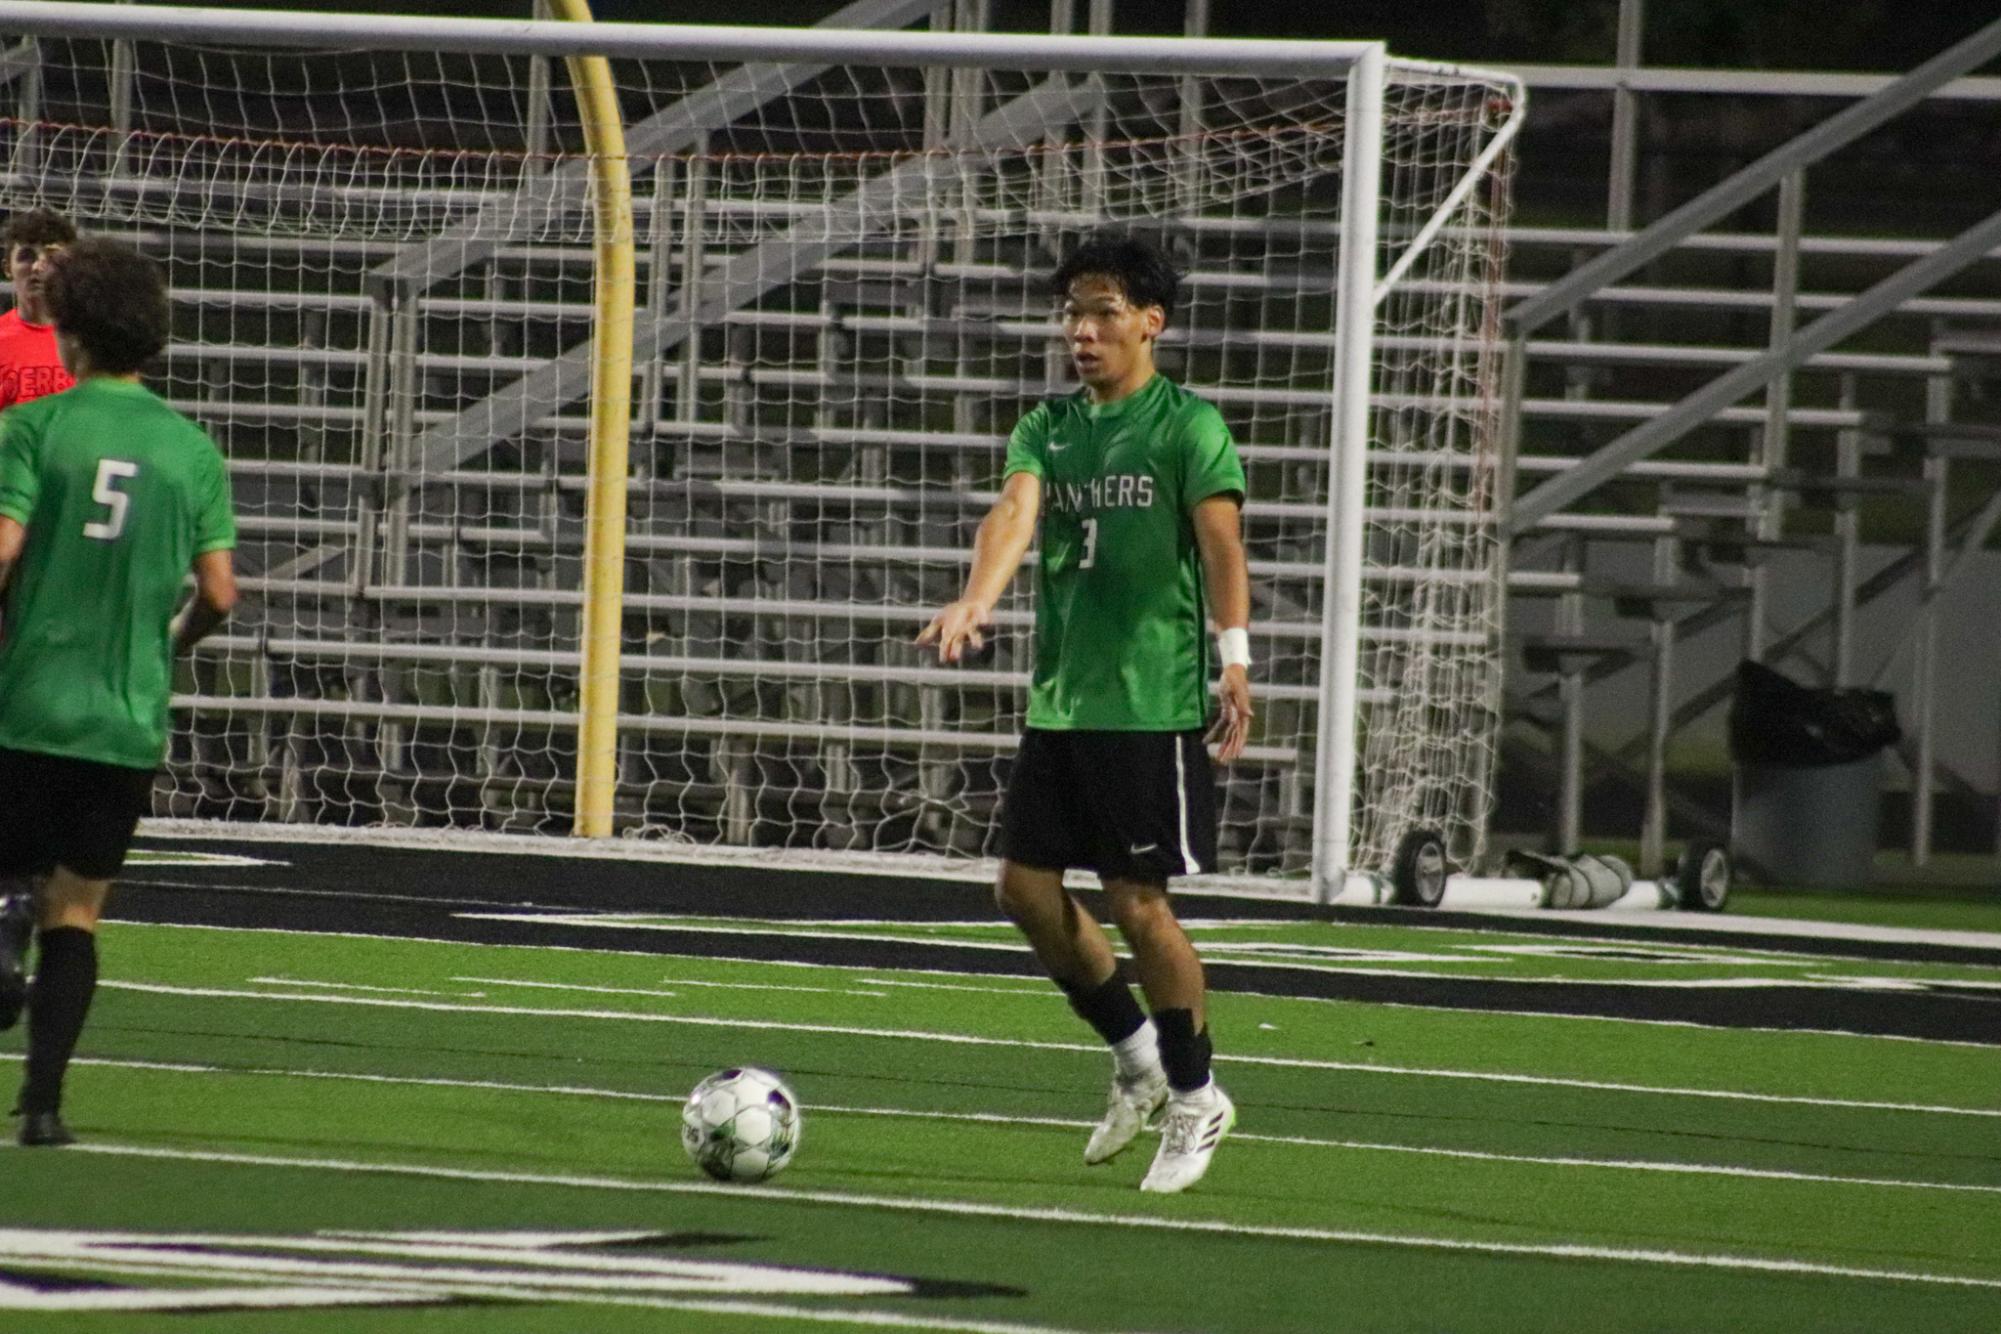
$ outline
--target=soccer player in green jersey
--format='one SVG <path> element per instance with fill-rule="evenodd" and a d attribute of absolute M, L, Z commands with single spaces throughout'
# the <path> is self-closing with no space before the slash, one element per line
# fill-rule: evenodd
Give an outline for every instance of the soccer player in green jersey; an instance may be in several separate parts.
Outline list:
<path fill-rule="evenodd" d="M 76 387 L 11 408 L 0 419 L 0 774 L 0 880 L 30 885 L 39 952 L 28 1008 L 28 1052 L 18 1106 L 20 1143 L 40 1147 L 72 1142 L 59 1114 L 64 1076 L 97 984 L 96 926 L 167 747 L 172 654 L 185 652 L 224 620 L 237 598 L 232 562 L 235 528 L 224 461 L 209 437 L 140 383 L 139 370 L 166 345 L 171 317 L 163 275 L 149 259 L 112 242 L 84 239 L 50 265 L 45 293 L 63 360 Z M 1 1026 L 10 1026 L 21 1008 L 19 903 L 0 947 Z M 194 597 L 177 612 L 183 580 L 193 569 Z"/>
<path fill-rule="evenodd" d="M 1087 1164 L 1109 1160 L 1165 1107 L 1161 1144 L 1142 1189 L 1175 1193 L 1204 1174 L 1236 1110 L 1211 1077 L 1202 965 L 1168 902 L 1168 878 L 1214 869 L 1217 819 L 1205 731 L 1210 718 L 1210 659 L 1204 621 L 1214 621 L 1223 665 L 1214 725 L 1206 737 L 1229 763 L 1243 752 L 1251 719 L 1248 578 L 1239 522 L 1246 480 L 1228 429 L 1216 409 L 1156 372 L 1153 347 L 1172 311 L 1180 277 L 1158 248 L 1129 237 L 1097 236 L 1063 260 L 1051 280 L 1081 391 L 1039 404 L 1013 430 L 1004 465 L 1003 490 L 975 537 L 972 570 L 960 599 L 939 612 L 918 638 L 952 663 L 983 646 L 982 627 L 1022 561 L 1040 520 L 1035 656 L 1026 728 L 1003 803 L 997 903 L 1022 930 L 1048 973 L 1113 1050 L 1114 1078 L 1106 1112 L 1084 1149 Z M 1065 868 L 1093 869 L 1131 952 L 1152 1018 L 1141 1011 L 1121 973 L 1103 928 L 1062 886 Z"/>

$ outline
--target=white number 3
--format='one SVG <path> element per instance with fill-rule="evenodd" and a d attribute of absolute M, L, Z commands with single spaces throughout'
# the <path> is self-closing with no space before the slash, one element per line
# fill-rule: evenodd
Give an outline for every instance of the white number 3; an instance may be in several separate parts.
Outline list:
<path fill-rule="evenodd" d="M 87 522 L 82 529 L 86 537 L 108 541 L 118 539 L 126 520 L 130 497 L 114 487 L 117 479 L 135 477 L 140 469 L 136 463 L 107 458 L 100 460 L 92 496 L 96 502 L 108 507 L 109 513 L 104 521 Z"/>
<path fill-rule="evenodd" d="M 1079 564 L 1078 569 L 1088 569 L 1093 567 L 1097 550 L 1098 538 L 1098 519 L 1092 518 L 1084 521 L 1085 541 L 1083 556 Z"/>

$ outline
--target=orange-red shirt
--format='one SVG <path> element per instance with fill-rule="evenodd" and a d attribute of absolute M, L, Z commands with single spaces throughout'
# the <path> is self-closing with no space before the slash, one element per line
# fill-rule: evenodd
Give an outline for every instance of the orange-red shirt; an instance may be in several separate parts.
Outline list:
<path fill-rule="evenodd" d="M 24 321 L 17 308 L 0 315 L 0 409 L 71 388 L 76 382 L 62 366 L 52 325 L 35 324 Z"/>

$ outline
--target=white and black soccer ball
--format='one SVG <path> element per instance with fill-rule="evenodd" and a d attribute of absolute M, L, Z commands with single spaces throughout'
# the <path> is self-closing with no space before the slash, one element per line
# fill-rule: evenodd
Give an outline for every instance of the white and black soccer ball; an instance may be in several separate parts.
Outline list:
<path fill-rule="evenodd" d="M 682 1116 L 682 1145 L 693 1162 L 711 1177 L 721 1181 L 756 1182 L 773 1176 L 788 1164 L 798 1148 L 803 1127 L 800 1107 L 794 1094 L 775 1073 L 754 1067 L 724 1069 L 700 1081 L 689 1095 Z"/>

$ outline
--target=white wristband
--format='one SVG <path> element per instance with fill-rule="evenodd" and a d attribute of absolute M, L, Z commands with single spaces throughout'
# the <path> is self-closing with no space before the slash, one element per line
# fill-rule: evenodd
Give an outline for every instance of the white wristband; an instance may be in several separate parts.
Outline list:
<path fill-rule="evenodd" d="M 1252 661 L 1247 627 L 1234 627 L 1221 630 L 1216 638 L 1220 661 L 1222 667 L 1239 666 L 1248 670 Z"/>

